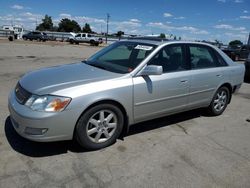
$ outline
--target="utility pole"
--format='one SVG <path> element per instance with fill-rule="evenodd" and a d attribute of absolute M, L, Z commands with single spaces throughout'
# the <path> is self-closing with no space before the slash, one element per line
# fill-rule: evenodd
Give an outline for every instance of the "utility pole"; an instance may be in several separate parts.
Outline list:
<path fill-rule="evenodd" d="M 108 33 L 109 26 L 108 23 L 109 25 L 109 20 L 110 16 L 108 12 L 107 15 L 107 26 L 106 39 L 106 43 L 107 45 L 107 41 Z"/>
<path fill-rule="evenodd" d="M 249 34 L 247 44 L 248 45 L 250 45 L 250 32 Z"/>

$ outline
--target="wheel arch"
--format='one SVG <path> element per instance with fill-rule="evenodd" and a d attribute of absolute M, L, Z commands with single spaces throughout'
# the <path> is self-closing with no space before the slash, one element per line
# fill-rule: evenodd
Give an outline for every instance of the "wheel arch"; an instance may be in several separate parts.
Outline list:
<path fill-rule="evenodd" d="M 230 104 L 232 96 L 233 91 L 233 87 L 232 86 L 230 83 L 226 83 L 222 84 L 219 88 L 223 87 L 227 87 L 230 93 L 228 104 Z"/>
<path fill-rule="evenodd" d="M 129 118 L 126 110 L 123 105 L 119 102 L 115 100 L 109 99 L 102 99 L 104 100 L 97 101 L 93 103 L 88 105 L 88 107 L 84 109 L 84 110 L 80 115 L 77 120 L 75 125 L 74 130 L 73 136 L 75 137 L 76 127 L 76 126 L 79 121 L 79 120 L 83 114 L 87 112 L 87 111 L 95 106 L 99 105 L 100 104 L 111 104 L 119 108 L 121 111 L 124 117 L 124 122 L 123 129 L 120 136 L 122 136 L 128 131 L 129 125 Z"/>

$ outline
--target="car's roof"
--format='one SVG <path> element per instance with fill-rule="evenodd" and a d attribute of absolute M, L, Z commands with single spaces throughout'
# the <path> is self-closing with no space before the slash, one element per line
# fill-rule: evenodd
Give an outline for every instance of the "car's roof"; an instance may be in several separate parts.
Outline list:
<path fill-rule="evenodd" d="M 170 40 L 162 39 L 164 40 L 158 39 L 154 40 L 148 39 L 128 39 L 126 40 L 122 40 L 124 41 L 143 43 L 154 45 L 158 45 L 157 46 L 164 44 L 200 44 L 208 46 L 213 46 L 209 44 L 208 43 L 200 42 L 189 41 L 175 40 Z"/>

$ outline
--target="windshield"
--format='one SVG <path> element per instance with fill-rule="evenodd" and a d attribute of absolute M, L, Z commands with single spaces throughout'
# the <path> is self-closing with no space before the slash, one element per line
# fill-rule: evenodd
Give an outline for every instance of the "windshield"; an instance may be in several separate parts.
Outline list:
<path fill-rule="evenodd" d="M 87 64 L 106 70 L 113 72 L 124 74 L 128 73 L 132 71 L 155 49 L 156 45 L 133 42 L 124 41 L 122 42 L 117 42 L 103 49 L 91 57 L 86 61 L 83 61 Z"/>

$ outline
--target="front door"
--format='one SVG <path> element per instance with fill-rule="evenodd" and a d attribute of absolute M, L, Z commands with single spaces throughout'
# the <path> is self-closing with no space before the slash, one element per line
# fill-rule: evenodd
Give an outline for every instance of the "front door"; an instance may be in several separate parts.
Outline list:
<path fill-rule="evenodd" d="M 155 118 L 162 116 L 166 114 L 170 114 L 185 110 L 187 104 L 189 87 L 190 81 L 190 71 L 187 70 L 188 68 L 185 58 L 185 48 L 180 44 L 176 45 L 170 45 L 166 46 L 162 49 L 149 61 L 148 65 L 158 65 L 163 67 L 163 75 L 138 76 L 133 78 L 134 88 L 134 118 L 135 122 Z"/>

